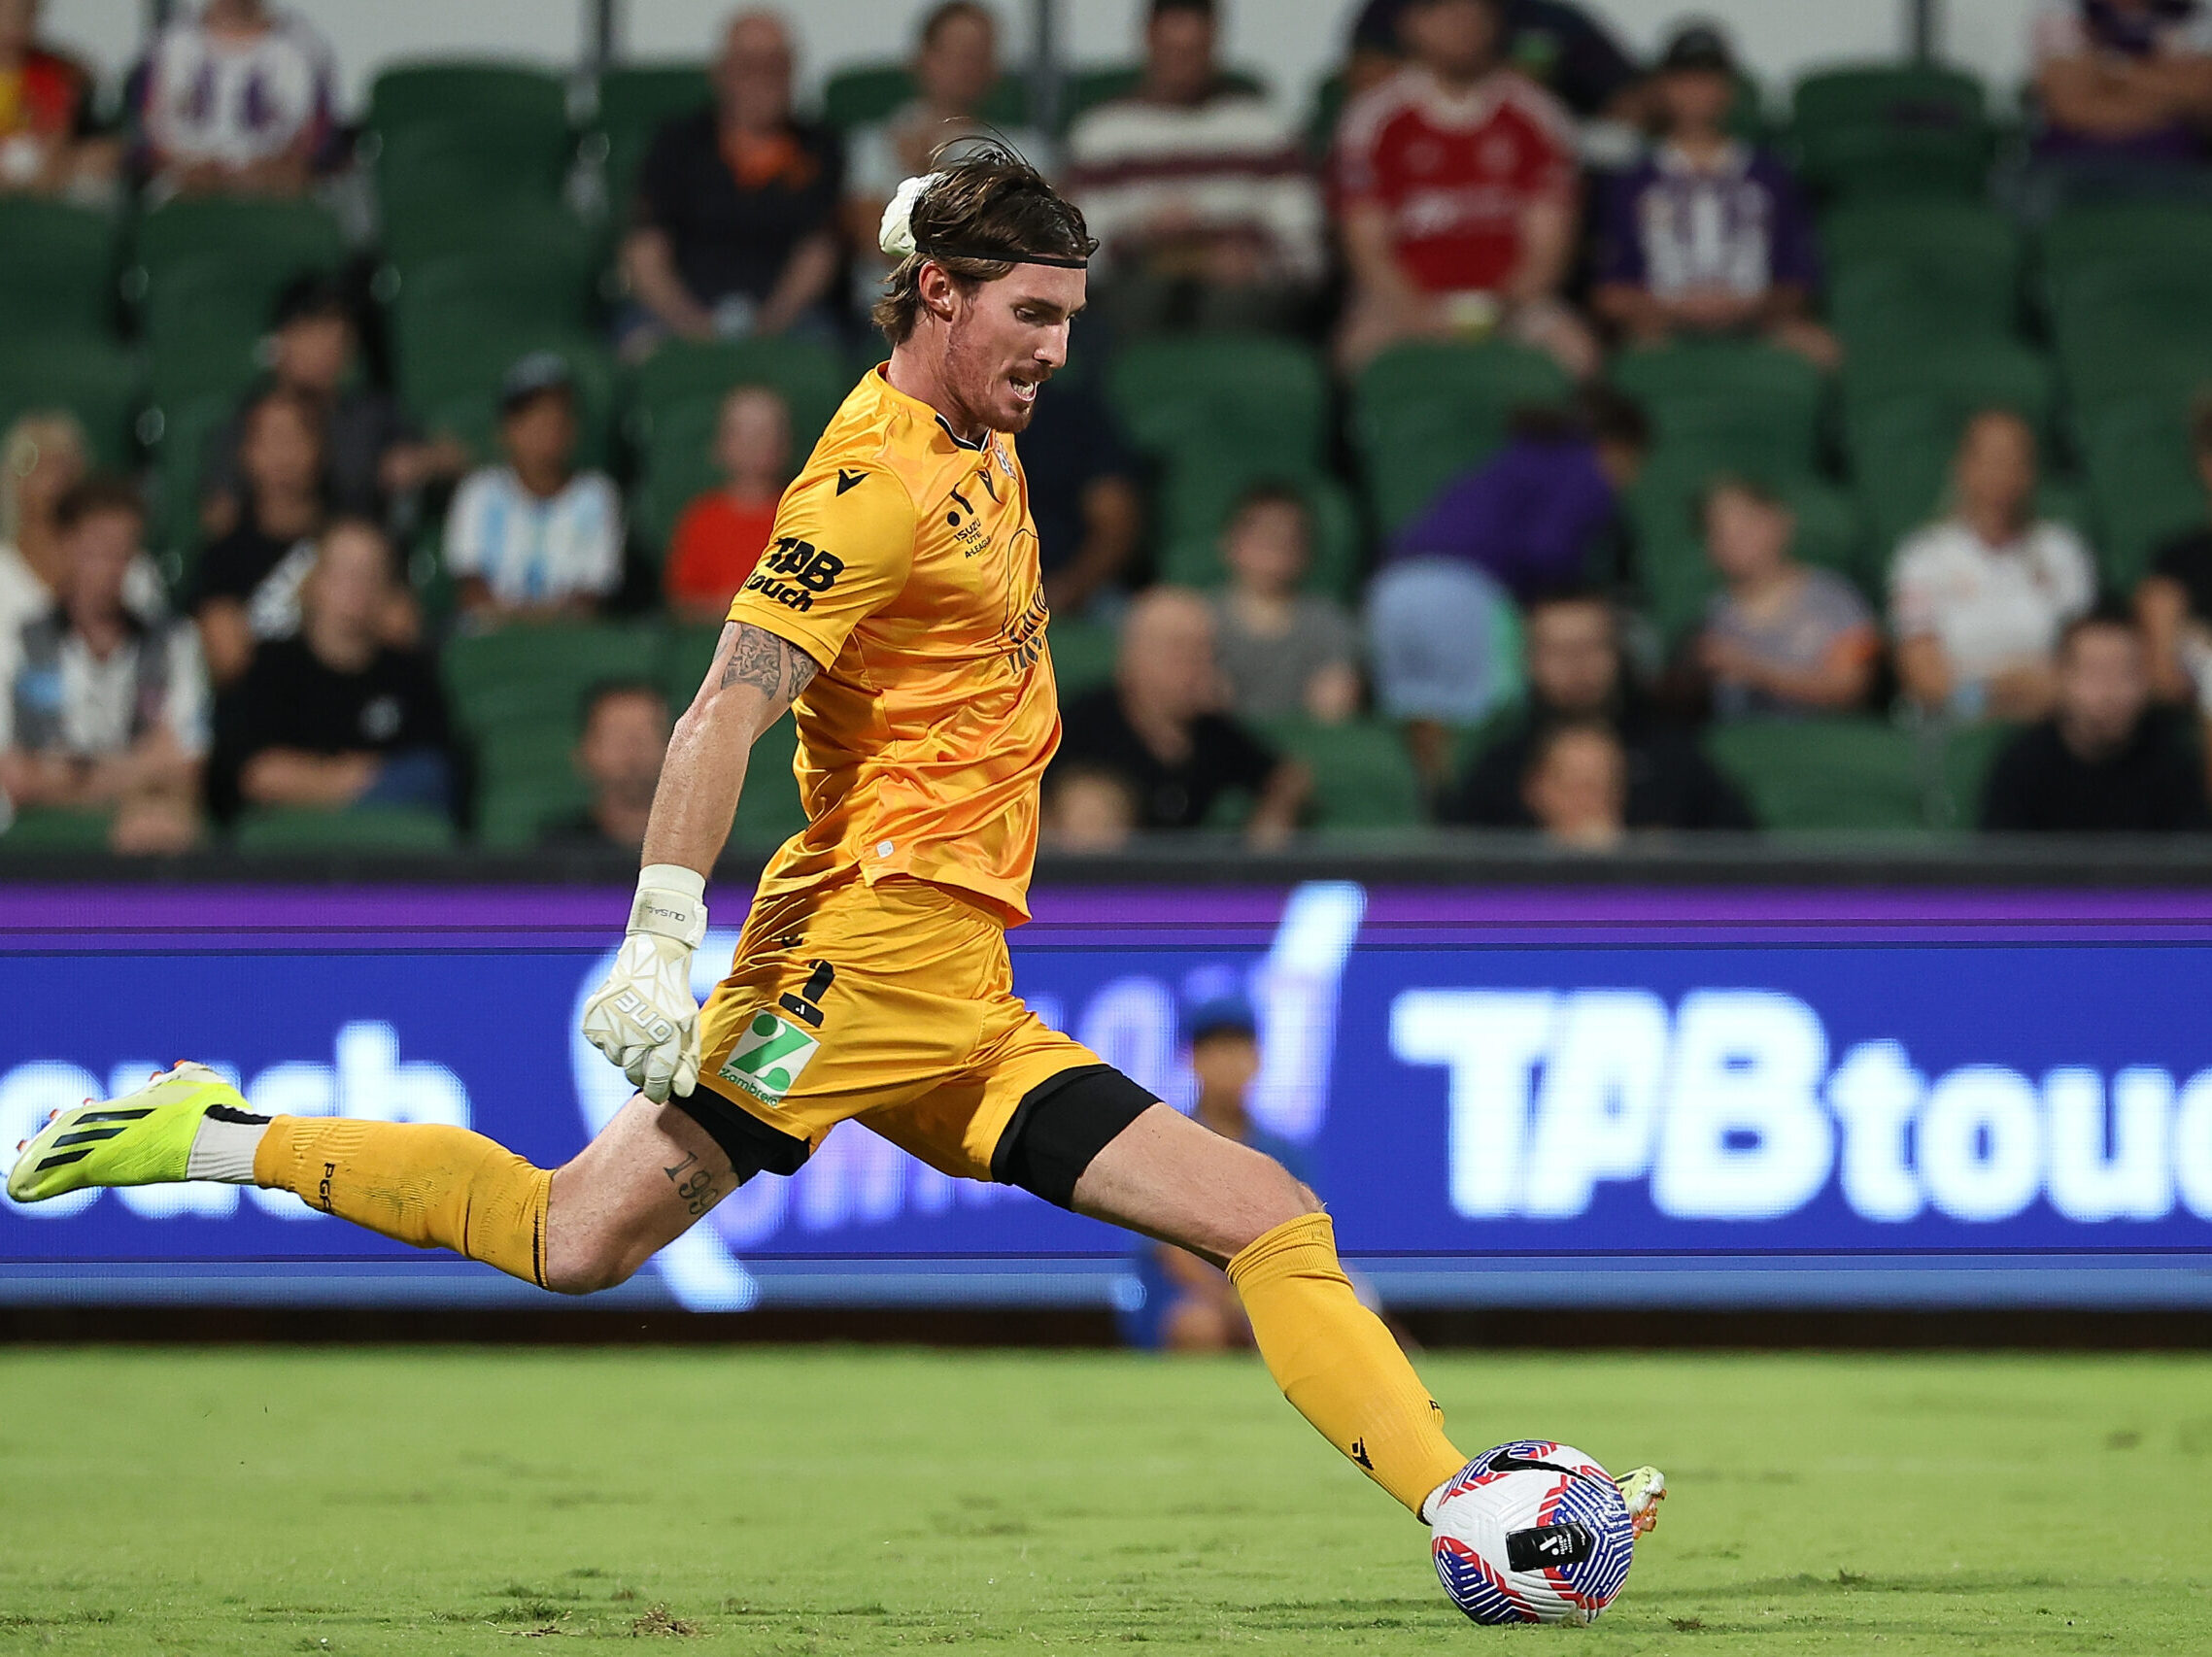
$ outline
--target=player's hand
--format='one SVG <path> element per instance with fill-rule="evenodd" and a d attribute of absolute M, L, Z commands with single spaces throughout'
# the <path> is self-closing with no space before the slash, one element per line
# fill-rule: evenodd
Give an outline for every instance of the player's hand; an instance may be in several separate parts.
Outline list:
<path fill-rule="evenodd" d="M 702 875 L 679 865 L 656 864 L 642 871 L 629 930 L 606 981 L 585 1005 L 582 1032 L 655 1103 L 693 1093 L 699 1071 L 698 1006 L 690 990 L 691 959 L 707 929 Z"/>

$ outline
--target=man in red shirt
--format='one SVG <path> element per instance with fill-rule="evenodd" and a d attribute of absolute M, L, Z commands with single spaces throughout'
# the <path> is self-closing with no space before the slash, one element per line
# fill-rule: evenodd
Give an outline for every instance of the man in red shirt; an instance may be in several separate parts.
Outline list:
<path fill-rule="evenodd" d="M 1579 379 L 1593 374 L 1600 358 L 1595 337 L 1558 293 L 1572 257 L 1578 181 L 1572 117 L 1554 98 L 1500 60 L 1500 0 L 1412 0 L 1401 20 L 1412 62 L 1348 105 L 1340 126 L 1335 163 L 1344 239 L 1353 285 L 1337 343 L 1341 364 L 1350 372 L 1392 344 L 1416 338 L 1481 337 L 1494 331 L 1544 349 Z"/>

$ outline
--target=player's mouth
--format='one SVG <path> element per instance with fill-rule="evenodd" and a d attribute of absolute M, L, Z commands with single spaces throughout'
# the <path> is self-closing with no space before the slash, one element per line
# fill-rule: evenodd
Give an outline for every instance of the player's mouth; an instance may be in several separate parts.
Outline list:
<path fill-rule="evenodd" d="M 1016 374 L 1009 377 L 1009 385 L 1016 401 L 1025 406 L 1033 405 L 1039 388 L 1043 382 L 1042 377 L 1032 378 Z"/>

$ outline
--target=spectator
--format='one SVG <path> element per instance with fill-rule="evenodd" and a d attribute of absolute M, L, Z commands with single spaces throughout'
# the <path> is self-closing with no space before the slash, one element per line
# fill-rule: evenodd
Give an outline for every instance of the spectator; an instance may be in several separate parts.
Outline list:
<path fill-rule="evenodd" d="M 466 448 L 451 437 L 425 442 L 391 394 L 362 384 L 357 373 L 359 339 L 355 311 L 342 286 L 326 278 L 310 274 L 293 283 L 279 299 L 272 321 L 268 385 L 297 394 L 320 413 L 328 509 L 344 515 L 383 518 L 389 503 L 434 482 L 458 478 L 468 462 Z M 202 487 L 202 522 L 211 533 L 223 534 L 236 524 L 243 488 L 241 456 L 246 411 L 258 396 L 257 390 L 234 418 L 212 436 Z"/>
<path fill-rule="evenodd" d="M 2035 150 L 2041 162 L 2092 185 L 2152 181 L 2162 170 L 2178 179 L 2194 173 L 2204 157 L 2206 129 L 2212 122 L 2212 16 L 2195 0 L 2046 0 L 2031 28 L 2032 87 L 2043 119 Z"/>
<path fill-rule="evenodd" d="M 1128 781 L 1118 772 L 1092 763 L 1056 764 L 1042 802 L 1041 841 L 1051 851 L 1075 855 L 1108 854 L 1124 849 L 1138 825 L 1138 803 Z"/>
<path fill-rule="evenodd" d="M 191 607 L 202 635 L 212 678 L 221 688 L 243 676 L 259 642 L 290 636 L 298 626 L 298 589 L 315 557 L 313 541 L 324 523 L 323 425 L 320 407 L 298 392 L 274 387 L 259 393 L 243 412 L 240 433 L 240 509 L 233 526 L 202 550 Z"/>
<path fill-rule="evenodd" d="M 1534 739 L 1521 782 L 1521 798 L 1532 824 L 1548 840 L 1575 851 L 1601 852 L 1616 849 L 1625 837 L 1628 758 L 1619 738 L 1603 718 L 1567 719 L 1544 728 Z"/>
<path fill-rule="evenodd" d="M 458 582 L 461 612 L 474 624 L 590 618 L 621 582 L 624 536 L 619 494 L 602 472 L 576 470 L 574 457 L 579 436 L 574 386 L 569 367 L 558 354 L 543 352 L 525 356 L 509 370 L 501 389 L 499 437 L 508 463 L 472 472 L 456 491 L 446 527 L 445 558 Z"/>
<path fill-rule="evenodd" d="M 1700 23 L 1678 32 L 1660 63 L 1654 86 L 1664 137 L 1633 170 L 1612 181 L 1605 197 L 1592 308 L 1637 345 L 1656 345 L 1676 336 L 1755 336 L 1799 353 L 1825 370 L 1837 366 L 1842 353 L 1835 337 L 1810 318 L 1810 304 L 1819 281 L 1819 254 L 1814 221 L 1794 177 L 1781 158 L 1732 138 L 1725 127 L 1737 91 L 1735 65 L 1719 31 Z"/>
<path fill-rule="evenodd" d="M 1559 293 L 1572 260 L 1578 208 L 1574 133 L 1565 108 L 1500 59 L 1503 0 L 1408 0 L 1402 23 L 1413 61 L 1347 106 L 1337 136 L 1336 166 L 1350 291 L 1338 341 L 1339 361 L 1350 372 L 1395 342 L 1499 333 L 1545 350 L 1579 380 L 1593 373 L 1600 357 L 1595 337 Z"/>
<path fill-rule="evenodd" d="M 591 803 L 578 817 L 547 829 L 540 842 L 551 849 L 581 850 L 598 848 L 637 854 L 641 849 L 671 728 L 671 716 L 666 698 L 656 685 L 643 681 L 616 681 L 594 687 L 585 697 L 581 734 L 573 755 L 575 769 L 591 789 Z"/>
<path fill-rule="evenodd" d="M 196 17 L 183 17 L 164 25 L 153 45 L 143 85 L 140 112 L 153 191 L 157 196 L 220 193 L 295 197 L 306 190 L 318 169 L 333 158 L 334 64 L 327 44 L 298 15 L 253 0 L 209 0 Z"/>
<path fill-rule="evenodd" d="M 2055 714 L 2017 736 L 1998 758 L 1986 786 L 1981 826 L 1990 830 L 2076 831 L 2201 831 L 2212 828 L 2204 772 L 2182 734 L 2176 715 L 2152 708 L 2144 640 L 2131 616 L 2121 610 L 2097 610 L 2069 622 L 2059 641 Z"/>
<path fill-rule="evenodd" d="M 0 440 L 0 680 L 7 675 L 15 642 L 23 625 L 51 611 L 63 585 L 67 557 L 57 517 L 59 503 L 86 473 L 85 434 L 73 416 L 57 411 L 36 411 L 19 417 Z M 141 550 L 125 573 L 124 603 L 141 621 L 153 622 L 167 609 L 164 586 L 151 557 Z"/>
<path fill-rule="evenodd" d="M 1866 704 L 1882 644 L 1872 612 L 1855 588 L 1828 570 L 1806 567 L 1790 555 L 1796 521 L 1787 506 L 1770 491 L 1745 480 L 1723 478 L 1705 490 L 1699 511 L 1709 557 L 1724 587 L 1711 601 L 1696 646 L 1698 664 L 1711 687 L 1714 709 L 1720 717 L 1849 711 Z"/>
<path fill-rule="evenodd" d="M 1630 828 L 1749 828 L 1755 825 L 1743 799 L 1684 732 L 1660 720 L 1627 679 L 1611 604 L 1593 593 L 1564 592 L 1536 601 L 1526 618 L 1529 703 L 1523 718 L 1478 756 L 1455 794 L 1442 803 L 1444 821 L 1483 827 L 1527 828 L 1536 826 L 1526 787 L 1542 738 L 1557 724 L 1598 721 L 1613 731 L 1625 757 L 1624 825 Z M 1585 756 L 1572 756 L 1563 763 L 1577 766 Z"/>
<path fill-rule="evenodd" d="M 1123 628 L 1115 683 L 1076 697 L 1065 711 L 1061 757 L 1054 769 L 1087 763 L 1114 772 L 1128 783 L 1138 801 L 1138 826 L 1149 829 L 1197 828 L 1208 822 L 1218 799 L 1232 791 L 1248 792 L 1256 801 L 1245 823 L 1245 839 L 1260 847 L 1279 844 L 1291 833 L 1310 782 L 1304 766 L 1282 760 L 1220 709 L 1223 699 L 1212 609 L 1201 594 L 1186 589 L 1160 587 L 1141 594 L 1131 606 Z"/>
<path fill-rule="evenodd" d="M 980 113 L 1000 79 L 996 17 L 976 0 L 941 0 L 923 18 L 912 67 L 917 95 L 883 120 L 858 128 L 849 135 L 844 212 L 847 239 L 852 249 L 856 309 L 865 315 L 896 262 L 879 252 L 878 235 L 884 210 L 903 179 L 966 158 L 976 140 L 997 137 L 1042 170 L 1050 168 L 1050 140 L 1026 126 L 1003 132 L 988 125 Z"/>
<path fill-rule="evenodd" d="M 447 718 L 434 662 L 426 653 L 391 648 L 382 633 L 394 581 L 391 549 L 380 527 L 360 519 L 339 519 L 323 534 L 300 592 L 301 624 L 295 636 L 270 642 L 257 651 L 239 691 L 223 707 L 223 768 L 245 804 L 341 810 L 357 805 L 449 808 L 452 791 Z"/>
<path fill-rule="evenodd" d="M 1505 0 L 1505 60 L 1553 94 L 1580 118 L 1635 119 L 1642 106 L 1640 71 L 1611 33 L 1582 8 L 1563 0 Z M 1390 76 L 1405 60 L 1400 21 L 1409 0 L 1369 0 L 1356 17 L 1344 80 L 1354 96 Z"/>
<path fill-rule="evenodd" d="M 2053 655 L 2064 623 L 2088 610 L 2095 597 L 2094 567 L 2087 548 L 2069 527 L 2031 516 L 2037 481 L 2036 438 L 2029 424 L 2017 414 L 1992 408 L 1976 415 L 1965 427 L 1954 463 L 1951 516 L 1907 537 L 1898 550 L 1891 570 L 1890 598 L 1899 674 L 1906 693 L 1925 710 L 1964 718 L 2039 719 L 2049 712 L 2056 692 Z"/>
<path fill-rule="evenodd" d="M 664 584 L 670 606 L 682 620 L 697 622 L 721 622 L 734 594 L 770 540 L 775 514 L 790 471 L 791 436 L 788 411 L 780 394 L 766 386 L 739 386 L 724 396 L 716 428 L 714 457 L 724 476 L 723 486 L 697 496 L 685 509 L 671 535 Z"/>
<path fill-rule="evenodd" d="M 55 510 L 63 558 L 55 604 L 20 626 L 8 651 L 7 694 L 0 697 L 0 804 L 111 811 L 110 845 L 122 854 L 182 850 L 197 836 L 196 803 L 206 738 L 207 693 L 195 635 L 188 624 L 142 620 L 124 600 L 129 572 L 142 552 L 144 509 L 128 483 L 94 477 L 73 484 Z"/>
<path fill-rule="evenodd" d="M 2154 692 L 2161 701 L 2212 703 L 2212 522 L 2173 537 L 2158 550 L 2152 570 L 2137 590 L 2136 605 L 2147 647 Z M 2191 420 L 2190 442 L 2199 479 L 2212 498 L 2212 399 L 2198 403 Z"/>
<path fill-rule="evenodd" d="M 92 118 L 92 79 L 76 60 L 39 44 L 40 0 L 0 0 L 0 192 L 26 191 L 100 198 L 106 196 L 118 159 L 113 144 L 98 138 Z"/>
<path fill-rule="evenodd" d="M 1429 505 L 1396 534 L 1389 556 L 1392 564 L 1446 558 L 1482 570 L 1523 605 L 1538 594 L 1621 575 L 1619 498 L 1639 475 L 1651 441 L 1648 422 L 1636 403 L 1602 387 L 1582 391 L 1573 412 L 1526 409 L 1515 416 L 1509 444 L 1484 463 L 1449 481 Z"/>
<path fill-rule="evenodd" d="M 798 123 L 792 116 L 793 51 L 783 23 L 771 11 L 747 11 L 731 19 L 714 72 L 715 106 L 666 122 L 656 135 L 639 175 L 632 226 L 623 246 L 621 265 L 640 310 L 625 328 L 625 355 L 643 355 L 667 333 L 689 340 L 804 331 L 832 336 L 834 322 L 825 302 L 839 269 L 838 210 L 842 194 L 842 159 L 834 138 L 823 129 Z"/>
<path fill-rule="evenodd" d="M 1100 309 L 1126 333 L 1180 328 L 1291 326 L 1308 306 L 1323 274 L 1323 209 L 1295 126 L 1265 98 L 1227 85 L 1216 62 L 1217 24 L 1215 0 L 1149 0 L 1142 79 L 1134 93 L 1085 112 L 1070 129 L 1068 191 L 1103 247 L 1096 277 Z"/>
<path fill-rule="evenodd" d="M 1253 1336 L 1236 1291 L 1220 1268 L 1176 1246 L 1146 1240 L 1136 1246 L 1131 1264 L 1141 1294 L 1137 1305 L 1120 1314 L 1124 1337 L 1135 1347 L 1183 1352 L 1214 1352 L 1251 1347 Z M 1242 997 L 1228 996 L 1203 1002 L 1189 1018 L 1189 1056 L 1197 1092 L 1192 1117 L 1214 1133 L 1270 1156 L 1303 1183 L 1310 1177 L 1303 1150 L 1264 1131 L 1252 1119 L 1246 1101 L 1262 1065 L 1254 1011 Z"/>
<path fill-rule="evenodd" d="M 1253 722 L 1303 716 L 1324 723 L 1341 723 L 1356 713 L 1360 688 L 1357 664 L 1357 631 L 1351 619 L 1333 598 L 1300 591 L 1311 563 L 1311 525 L 1306 501 L 1293 488 L 1264 483 L 1244 492 L 1222 534 L 1222 553 L 1230 582 L 1214 598 L 1217 645 L 1233 716 Z"/>
<path fill-rule="evenodd" d="M 1102 398 L 1079 380 L 1066 380 L 1035 403 L 1029 425 L 1020 434 L 1019 453 L 1038 539 L 1038 553 L 1047 600 L 1054 614 L 1075 616 L 1101 597 L 1120 591 L 1138 548 L 1145 516 L 1139 468 L 1116 418 Z"/>

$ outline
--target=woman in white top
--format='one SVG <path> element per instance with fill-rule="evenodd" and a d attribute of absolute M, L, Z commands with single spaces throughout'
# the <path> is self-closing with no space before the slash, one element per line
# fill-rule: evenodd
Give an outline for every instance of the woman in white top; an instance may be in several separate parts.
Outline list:
<path fill-rule="evenodd" d="M 24 413 L 0 437 L 0 670 L 4 670 L 22 626 L 53 610 L 65 559 L 54 513 L 61 497 L 88 472 L 88 451 L 85 431 L 74 417 L 57 409 Z M 125 573 L 124 604 L 144 620 L 156 618 L 167 608 L 164 587 L 153 560 L 142 551 Z"/>
<path fill-rule="evenodd" d="M 2072 528 L 2031 516 L 2037 481 L 2037 440 L 2027 422 L 2009 410 L 1988 409 L 1968 421 L 1954 460 L 1950 513 L 1902 541 L 1890 571 L 1890 604 L 1900 680 L 1907 694 L 1924 709 L 1965 719 L 2036 720 L 2048 713 L 2054 699 L 2056 646 L 2065 623 L 2089 610 L 2095 599 L 2095 567 L 2087 547 Z"/>

